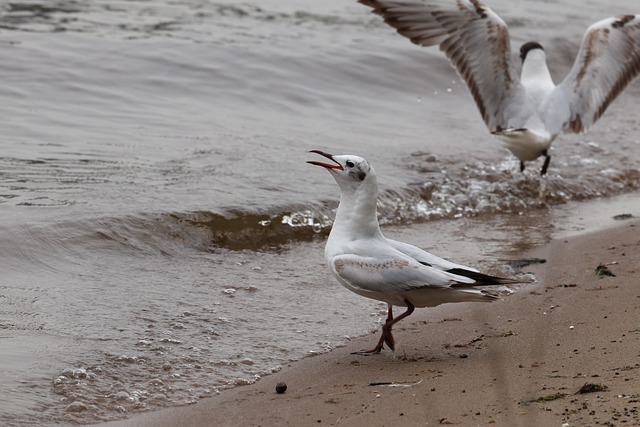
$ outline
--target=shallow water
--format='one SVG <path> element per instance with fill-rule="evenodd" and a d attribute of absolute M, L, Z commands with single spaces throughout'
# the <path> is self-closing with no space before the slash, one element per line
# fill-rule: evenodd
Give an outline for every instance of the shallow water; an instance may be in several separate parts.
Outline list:
<path fill-rule="evenodd" d="M 191 403 L 233 385 L 250 382 L 308 354 L 326 351 L 375 328 L 385 308 L 346 292 L 328 274 L 321 255 L 339 193 L 327 173 L 306 164 L 309 149 L 364 155 L 374 164 L 381 183 L 380 217 L 387 234 L 432 249 L 441 255 L 491 271 L 511 273 L 502 263 L 566 230 L 573 230 L 571 215 L 556 208 L 585 200 L 600 210 L 609 204 L 606 197 L 618 195 L 633 205 L 640 184 L 638 82 L 629 87 L 587 135 L 562 136 L 555 142 L 549 176 L 539 179 L 535 161 L 522 176 L 513 158 L 488 134 L 466 90 L 437 49 L 417 49 L 354 1 L 308 2 L 273 0 L 222 3 L 204 0 L 11 2 L 0 7 L 0 54 L 12 60 L 0 63 L 0 133 L 0 364 L 0 420 L 2 424 L 89 423 L 120 418 L 142 410 Z M 514 46 L 534 37 L 544 44 L 558 79 L 569 68 L 586 26 L 602 17 L 633 11 L 634 2 L 532 1 L 522 5 L 502 0 L 490 2 L 511 26 Z"/>

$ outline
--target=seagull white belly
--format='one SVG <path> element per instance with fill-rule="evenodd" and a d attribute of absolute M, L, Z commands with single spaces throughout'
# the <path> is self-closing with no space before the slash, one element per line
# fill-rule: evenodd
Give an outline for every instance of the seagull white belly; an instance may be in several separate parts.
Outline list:
<path fill-rule="evenodd" d="M 466 302 L 491 302 L 496 298 L 478 289 L 442 287 L 425 287 L 408 291 L 400 291 L 396 293 L 384 292 L 379 292 L 354 286 L 338 277 L 339 282 L 345 287 L 356 294 L 372 299 L 385 302 L 395 306 L 407 306 L 406 300 L 417 308 L 432 307 L 447 303 Z"/>
<path fill-rule="evenodd" d="M 494 132 L 493 134 L 498 137 L 508 150 L 509 149 L 520 161 L 532 161 L 543 155 L 548 149 L 557 135 L 551 135 L 545 132 L 544 134 L 537 133 L 528 129 L 508 129 L 500 132 Z"/>
<path fill-rule="evenodd" d="M 476 289 L 444 288 L 424 288 L 410 291 L 403 293 L 403 297 L 410 301 L 416 307 L 434 307 L 446 303 L 469 302 L 490 302 L 495 300 L 495 297 Z"/>
<path fill-rule="evenodd" d="M 365 289 L 354 287 L 343 281 L 340 281 L 346 288 L 355 293 L 364 297 L 388 303 L 389 304 L 397 306 L 407 306 L 404 296 L 402 292 L 396 293 L 379 292 L 373 291 L 369 291 Z M 422 305 L 415 305 L 413 306 L 420 307 L 427 307 Z"/>

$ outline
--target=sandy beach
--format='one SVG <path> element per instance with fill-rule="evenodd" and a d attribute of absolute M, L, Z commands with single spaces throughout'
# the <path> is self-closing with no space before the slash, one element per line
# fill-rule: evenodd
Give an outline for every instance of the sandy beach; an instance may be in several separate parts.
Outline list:
<path fill-rule="evenodd" d="M 557 240 L 524 256 L 545 259 L 546 263 L 528 266 L 524 270 L 535 274 L 539 281 L 493 304 L 455 304 L 420 310 L 394 328 L 397 345 L 396 353 L 386 350 L 378 356 L 364 357 L 349 354 L 374 345 L 378 334 L 354 339 L 345 347 L 294 363 L 252 385 L 235 388 L 194 405 L 141 414 L 124 421 L 105 424 L 111 426 L 286 426 L 319 425 L 376 426 L 394 425 L 533 426 L 640 425 L 640 287 L 637 276 L 640 263 L 640 221 L 632 219 L 613 223 L 613 228 Z M 278 394 L 274 389 L 279 382 L 287 383 L 286 393 Z M 612 275 L 595 274 L 598 265 L 604 265 Z"/>

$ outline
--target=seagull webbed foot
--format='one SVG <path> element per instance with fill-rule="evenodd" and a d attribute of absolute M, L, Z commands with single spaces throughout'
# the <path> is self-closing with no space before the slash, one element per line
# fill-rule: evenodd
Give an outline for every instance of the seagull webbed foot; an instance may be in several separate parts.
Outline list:
<path fill-rule="evenodd" d="M 355 352 L 350 353 L 354 355 L 368 356 L 372 355 L 379 354 L 384 347 L 385 338 L 383 334 L 378 343 L 373 349 L 369 350 L 363 350 Z"/>

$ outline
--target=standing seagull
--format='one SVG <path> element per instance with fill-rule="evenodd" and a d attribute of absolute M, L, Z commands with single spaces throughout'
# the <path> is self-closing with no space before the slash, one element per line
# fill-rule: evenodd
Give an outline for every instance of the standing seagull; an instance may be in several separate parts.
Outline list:
<path fill-rule="evenodd" d="M 640 72 L 640 15 L 626 15 L 604 19 L 590 26 L 587 30 L 572 69 L 559 85 L 553 83 L 546 62 L 544 49 L 538 42 L 528 42 L 521 47 L 522 72 L 519 79 L 511 54 L 508 28 L 503 20 L 480 0 L 358 0 L 363 4 L 370 7 L 401 34 L 420 46 L 439 45 L 468 87 L 487 126 L 520 161 L 520 170 L 524 171 L 525 163 L 545 155 L 541 175 L 545 174 L 550 161 L 549 146 L 561 131 L 577 133 L 586 132 L 600 117 L 609 105 Z"/>
<path fill-rule="evenodd" d="M 516 282 L 483 274 L 472 268 L 450 262 L 409 244 L 387 239 L 381 233 L 377 217 L 377 204 L 378 188 L 375 172 L 366 159 L 353 155 L 336 156 L 317 150 L 311 150 L 334 162 L 330 163 L 311 161 L 307 163 L 323 167 L 329 171 L 341 189 L 340 203 L 325 249 L 325 259 L 338 281 L 348 289 L 362 296 L 386 302 L 388 306 L 388 316 L 382 330 L 382 336 L 374 349 L 355 353 L 364 355 L 380 353 L 385 343 L 394 351 L 394 341 L 391 330 L 393 325 L 411 314 L 416 307 L 431 307 L 446 303 L 471 301 L 492 302 L 496 297 L 474 286 L 501 285 Z M 392 305 L 408 307 L 404 313 L 393 318 Z"/>

